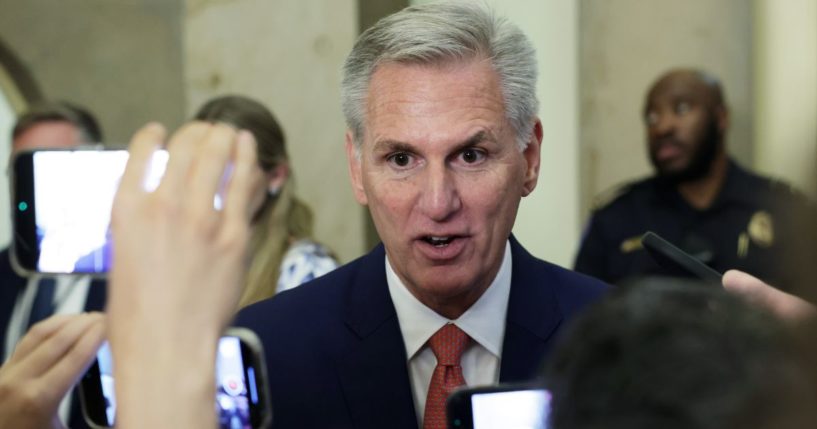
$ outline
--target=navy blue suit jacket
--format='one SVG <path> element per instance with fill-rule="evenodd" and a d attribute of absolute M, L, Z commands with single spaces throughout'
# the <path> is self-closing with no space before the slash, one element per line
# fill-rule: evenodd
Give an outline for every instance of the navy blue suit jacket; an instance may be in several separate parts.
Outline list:
<path fill-rule="evenodd" d="M 250 328 L 258 334 L 265 349 L 275 428 L 417 428 L 405 348 L 396 314 L 387 286 L 384 247 L 380 245 L 367 255 L 311 282 L 246 308 L 238 316 L 236 324 Z M 533 380 L 553 344 L 555 335 L 564 322 L 602 294 L 608 287 L 599 281 L 534 258 L 511 237 L 512 279 L 500 369 L 500 382 L 520 382 Z"/>
<path fill-rule="evenodd" d="M 12 269 L 9 248 L 0 251 L 0 351 L 5 346 L 7 329 L 18 297 L 27 285 L 28 279 L 20 276 Z M 105 280 L 93 280 L 90 285 L 84 311 L 103 311 L 106 298 Z M 79 398 L 75 388 L 73 395 L 73 399 L 71 403 L 71 412 L 68 424 L 69 428 L 78 429 L 89 428 L 82 416 Z"/>

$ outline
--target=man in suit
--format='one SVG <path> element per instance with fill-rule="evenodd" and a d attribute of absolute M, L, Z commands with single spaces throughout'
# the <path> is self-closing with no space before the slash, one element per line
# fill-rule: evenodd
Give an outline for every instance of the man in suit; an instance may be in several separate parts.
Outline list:
<path fill-rule="evenodd" d="M 12 269 L 10 248 L 0 250 L 0 329 L 0 347 L 4 362 L 10 358 L 18 341 L 33 324 L 53 314 L 65 314 L 102 310 L 105 302 L 105 281 L 93 280 L 87 276 L 58 276 L 46 278 L 39 276 L 21 276 Z M 97 143 L 103 139 L 95 118 L 84 109 L 68 103 L 60 102 L 37 105 L 19 118 L 12 132 L 12 155 L 24 150 L 51 148 L 73 148 L 82 144 Z M 66 398 L 60 406 L 60 417 L 73 428 L 87 427 L 82 417 L 78 398 L 74 395 Z"/>
<path fill-rule="evenodd" d="M 355 198 L 368 207 L 383 243 L 365 256 L 315 281 L 244 309 L 236 323 L 256 330 L 265 347 L 275 426 L 279 428 L 444 428 L 446 397 L 456 386 L 528 381 L 535 375 L 562 324 L 605 291 L 605 284 L 534 258 L 510 235 L 520 200 L 534 190 L 539 174 L 542 127 L 537 114 L 535 57 L 531 44 L 516 26 L 474 4 L 436 3 L 410 7 L 384 19 L 361 35 L 345 63 L 342 93 L 347 126 L 346 150 Z"/>

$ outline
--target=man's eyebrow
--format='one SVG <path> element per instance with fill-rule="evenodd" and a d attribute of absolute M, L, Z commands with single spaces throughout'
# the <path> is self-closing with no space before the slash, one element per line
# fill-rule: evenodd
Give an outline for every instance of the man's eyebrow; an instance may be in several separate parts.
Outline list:
<path fill-rule="evenodd" d="M 414 152 L 415 148 L 411 144 L 396 140 L 387 139 L 375 142 L 373 150 L 377 152 L 381 151 L 396 152 Z M 492 142 L 496 141 L 492 133 L 484 130 L 480 130 L 462 142 L 455 146 L 454 152 L 471 147 L 481 142 L 486 141 Z"/>
<path fill-rule="evenodd" d="M 456 146 L 453 150 L 454 153 L 461 151 L 465 149 L 470 148 L 482 142 L 496 142 L 496 139 L 490 131 L 482 130 L 476 133 L 461 143 Z"/>
<path fill-rule="evenodd" d="M 413 147 L 409 144 L 401 141 L 395 140 L 388 139 L 375 142 L 373 149 L 373 151 L 378 152 L 382 151 L 393 152 L 412 152 L 414 151 Z"/>

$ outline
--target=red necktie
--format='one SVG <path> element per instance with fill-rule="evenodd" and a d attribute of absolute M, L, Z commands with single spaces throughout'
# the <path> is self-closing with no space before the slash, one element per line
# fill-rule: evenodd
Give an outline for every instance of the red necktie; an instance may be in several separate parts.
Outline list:
<path fill-rule="evenodd" d="M 429 340 L 429 344 L 438 361 L 432 376 L 425 405 L 423 429 L 446 429 L 447 425 L 445 409 L 447 397 L 458 387 L 465 385 L 460 359 L 470 340 L 469 336 L 453 324 L 448 323 L 436 332 Z"/>

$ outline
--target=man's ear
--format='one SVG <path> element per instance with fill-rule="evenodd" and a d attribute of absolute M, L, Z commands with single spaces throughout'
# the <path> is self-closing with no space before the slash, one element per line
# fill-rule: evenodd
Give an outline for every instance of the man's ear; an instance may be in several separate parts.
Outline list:
<path fill-rule="evenodd" d="M 526 147 L 522 152 L 526 162 L 525 178 L 523 184 L 523 197 L 529 195 L 535 188 L 537 184 L 540 166 L 541 146 L 543 135 L 542 123 L 538 117 L 535 120 L 530 138 Z"/>
<path fill-rule="evenodd" d="M 728 109 L 725 105 L 721 105 L 716 107 L 715 112 L 715 118 L 719 131 L 721 135 L 725 135 L 729 127 L 730 123 L 730 117 Z"/>
<path fill-rule="evenodd" d="M 353 134 L 351 130 L 347 130 L 345 134 L 345 146 L 349 172 L 353 190 L 357 201 L 362 205 L 366 205 L 368 203 L 363 183 L 361 164 L 360 152 L 355 143 Z"/>

